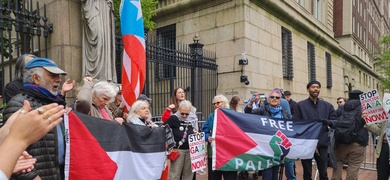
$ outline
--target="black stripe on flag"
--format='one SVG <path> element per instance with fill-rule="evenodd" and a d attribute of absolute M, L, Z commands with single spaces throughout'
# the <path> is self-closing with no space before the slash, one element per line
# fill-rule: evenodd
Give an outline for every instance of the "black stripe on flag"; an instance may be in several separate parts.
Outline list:
<path fill-rule="evenodd" d="M 103 148 L 107 151 L 129 151 L 142 153 L 146 153 L 161 152 L 165 151 L 165 129 L 160 127 L 151 128 L 147 126 L 136 125 L 131 123 L 124 123 L 121 125 L 114 121 L 110 121 L 94 117 L 80 113 L 74 112 L 89 130 Z"/>

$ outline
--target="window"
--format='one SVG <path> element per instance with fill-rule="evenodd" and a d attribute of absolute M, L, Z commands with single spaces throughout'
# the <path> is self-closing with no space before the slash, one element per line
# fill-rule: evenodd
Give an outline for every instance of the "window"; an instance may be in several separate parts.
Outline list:
<path fill-rule="evenodd" d="M 314 9 L 314 15 L 316 19 L 321 20 L 321 12 L 322 14 L 321 10 L 322 8 L 321 4 L 321 0 L 314 0 L 314 5 L 313 3 Z"/>
<path fill-rule="evenodd" d="M 308 76 L 309 82 L 315 80 L 316 80 L 316 73 L 315 56 L 315 46 L 311 42 L 307 42 L 307 46 L 308 60 Z"/>
<path fill-rule="evenodd" d="M 296 0 L 296 2 L 302 6 L 304 6 L 304 0 Z"/>
<path fill-rule="evenodd" d="M 163 47 L 164 49 L 164 53 L 163 51 L 158 59 L 158 60 L 165 63 L 157 63 L 156 66 L 156 71 L 155 69 L 156 76 L 159 80 L 168 79 L 171 77 L 174 78 L 176 77 L 175 61 L 176 60 L 172 58 L 175 57 L 176 49 L 176 24 L 172 24 L 174 25 L 170 25 L 163 27 L 157 29 L 157 46 Z"/>
<path fill-rule="evenodd" d="M 291 31 L 283 27 L 282 28 L 282 59 L 283 77 L 285 79 L 292 80 L 294 75 L 293 72 L 293 67 L 292 48 L 292 35 Z"/>
<path fill-rule="evenodd" d="M 332 67 L 331 54 L 328 52 L 325 53 L 326 63 L 326 72 L 327 84 L 327 88 L 331 88 L 332 86 Z"/>

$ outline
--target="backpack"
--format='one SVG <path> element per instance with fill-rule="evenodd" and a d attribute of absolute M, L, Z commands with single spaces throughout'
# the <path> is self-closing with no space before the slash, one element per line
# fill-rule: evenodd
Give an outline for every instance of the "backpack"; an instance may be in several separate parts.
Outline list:
<path fill-rule="evenodd" d="M 338 121 L 336 126 L 334 130 L 334 136 L 337 143 L 346 144 L 350 144 L 356 141 L 357 137 L 358 137 L 358 133 L 361 128 L 358 127 L 358 123 L 355 117 L 356 117 L 357 113 L 361 112 L 361 105 L 360 105 L 349 111 L 347 111 L 343 108 L 341 112 L 341 114 L 338 118 Z"/>

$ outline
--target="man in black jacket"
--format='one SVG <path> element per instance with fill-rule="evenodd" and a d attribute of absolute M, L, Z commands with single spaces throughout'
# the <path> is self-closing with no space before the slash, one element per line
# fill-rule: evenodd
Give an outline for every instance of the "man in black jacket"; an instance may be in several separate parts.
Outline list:
<path fill-rule="evenodd" d="M 351 122 L 356 125 L 356 129 L 357 135 L 355 140 L 351 143 L 347 144 L 336 140 L 336 151 L 335 149 L 337 160 L 337 168 L 333 170 L 332 179 L 338 180 L 342 180 L 342 173 L 343 163 L 348 163 L 348 166 L 346 179 L 358 179 L 358 174 L 360 166 L 364 159 L 364 154 L 365 148 L 368 144 L 368 132 L 364 127 L 365 121 L 362 117 L 362 110 L 361 103 L 359 99 L 359 95 L 363 93 L 362 91 L 358 90 L 354 90 L 349 93 L 349 98 L 344 105 L 339 107 L 345 110 L 340 110 L 341 114 L 339 115 L 342 116 L 346 111 L 350 112 L 355 109 L 358 111 L 354 117 L 355 122 Z"/>
<path fill-rule="evenodd" d="M 293 118 L 298 119 L 312 119 L 325 120 L 320 133 L 316 153 L 314 154 L 314 158 L 316 161 L 320 176 L 320 180 L 328 180 L 327 170 L 328 158 L 328 149 L 330 142 L 328 135 L 328 125 L 332 127 L 335 122 L 336 116 L 335 118 L 334 107 L 330 103 L 320 99 L 318 97 L 320 93 L 321 86 L 320 82 L 316 81 L 312 81 L 307 84 L 307 91 L 310 97 L 297 103 L 294 113 Z M 302 159 L 303 173 L 303 180 L 311 180 L 312 174 L 312 159 Z"/>
<path fill-rule="evenodd" d="M 290 91 L 286 90 L 288 91 L 284 91 L 284 96 L 285 98 L 288 102 L 290 106 L 290 108 L 292 115 L 294 114 L 294 110 L 297 103 L 297 102 L 292 99 L 291 96 L 292 95 Z"/>
<path fill-rule="evenodd" d="M 50 59 L 36 57 L 28 62 L 25 67 L 26 70 L 23 77 L 24 85 L 20 93 L 13 97 L 8 103 L 3 113 L 5 122 L 12 114 L 20 109 L 23 105 L 24 100 L 29 100 L 32 109 L 37 109 L 39 113 L 44 115 L 44 119 L 50 117 L 48 113 L 39 108 L 43 105 L 54 103 L 65 106 L 65 102 L 58 92 L 53 92 L 53 89 L 61 82 L 60 75 L 66 75 L 66 73 L 62 70 Z M 18 179 L 33 179 L 38 176 L 42 179 L 63 179 L 63 171 L 65 148 L 64 135 L 62 131 L 62 125 L 60 124 L 50 131 L 41 139 L 27 148 L 28 153 L 37 159 L 34 171 L 26 173 L 18 174 L 19 175 L 14 174 L 11 178 Z"/>

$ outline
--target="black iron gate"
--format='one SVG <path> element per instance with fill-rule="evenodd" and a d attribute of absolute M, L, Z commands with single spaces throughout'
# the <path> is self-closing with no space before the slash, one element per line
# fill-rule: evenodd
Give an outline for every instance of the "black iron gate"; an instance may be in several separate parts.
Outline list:
<path fill-rule="evenodd" d="M 48 19 L 46 15 L 46 5 L 40 7 L 39 2 L 30 0 L 3 0 L 0 4 L 0 35 L 1 33 L 0 41 L 1 57 L 0 82 L 0 90 L 1 94 L 4 94 L 4 85 L 12 80 L 14 68 L 13 65 L 14 61 L 21 55 L 27 53 L 42 57 L 46 57 L 48 56 L 47 52 L 48 36 L 52 31 L 52 26 L 47 23 Z"/>
<path fill-rule="evenodd" d="M 182 87 L 186 92 L 186 99 L 191 101 L 193 105 L 197 108 L 198 115 L 200 120 L 204 120 L 214 109 L 212 105 L 212 98 L 215 96 L 217 87 L 217 73 L 216 56 L 215 52 L 208 51 L 203 49 L 203 45 L 194 39 L 194 43 L 188 45 L 174 42 L 176 44 L 174 48 L 168 48 L 161 43 L 161 38 L 152 38 L 149 36 L 146 46 L 147 72 L 145 85 L 143 93 L 152 99 L 151 111 L 153 116 L 157 117 L 161 115 L 169 104 L 171 95 L 175 88 Z M 123 47 L 119 38 L 117 38 L 116 48 L 117 50 L 117 69 L 118 79 L 119 81 L 121 76 L 120 71 L 122 59 L 121 53 Z"/>

